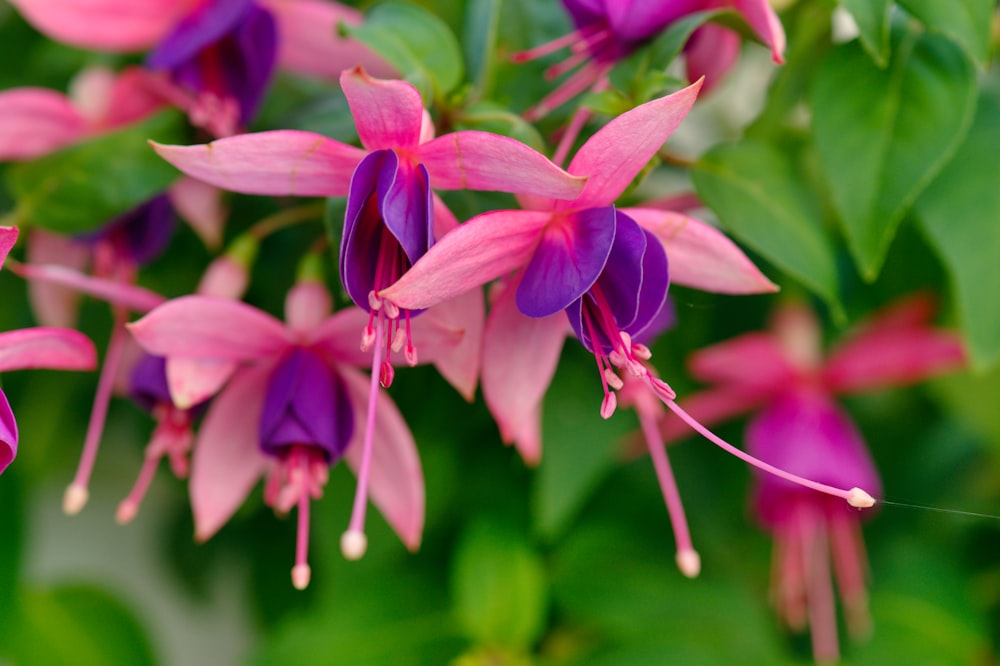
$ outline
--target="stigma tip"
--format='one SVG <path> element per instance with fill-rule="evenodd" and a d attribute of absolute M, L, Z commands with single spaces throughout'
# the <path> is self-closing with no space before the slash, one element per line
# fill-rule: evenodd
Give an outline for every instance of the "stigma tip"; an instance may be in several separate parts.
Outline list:
<path fill-rule="evenodd" d="M 307 564 L 296 564 L 291 571 L 291 575 L 293 586 L 298 590 L 304 590 L 309 585 L 311 578 L 311 567 Z"/>
<path fill-rule="evenodd" d="M 700 556 L 697 551 L 691 549 L 678 551 L 676 555 L 676 561 L 678 568 L 683 575 L 689 578 L 694 578 L 699 575 L 701 566 Z"/>
<path fill-rule="evenodd" d="M 367 538 L 364 532 L 349 530 L 342 535 L 340 544 L 342 553 L 345 559 L 354 561 L 358 560 L 365 555 L 367 548 Z"/>
<path fill-rule="evenodd" d="M 124 525 L 130 523 L 136 516 L 139 508 L 137 503 L 126 499 L 119 504 L 117 508 L 115 517 L 116 521 L 119 525 Z"/>
<path fill-rule="evenodd" d="M 853 487 L 848 493 L 846 500 L 851 506 L 858 508 L 870 508 L 875 504 L 875 500 L 870 494 L 858 487 Z"/>
<path fill-rule="evenodd" d="M 89 492 L 86 487 L 72 482 L 67 488 L 64 494 L 62 505 L 64 513 L 71 516 L 79 513 L 87 503 L 89 499 Z"/>

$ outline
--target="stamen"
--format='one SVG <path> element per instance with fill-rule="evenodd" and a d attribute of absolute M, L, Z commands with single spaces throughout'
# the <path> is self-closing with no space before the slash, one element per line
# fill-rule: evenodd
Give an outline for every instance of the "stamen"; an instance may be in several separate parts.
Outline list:
<path fill-rule="evenodd" d="M 302 484 L 299 488 L 296 554 L 296 561 L 291 573 L 293 585 L 297 590 L 303 590 L 308 586 L 311 575 L 311 570 L 307 562 L 309 535 L 310 493 L 309 484 Z M 309 461 L 307 457 L 303 457 L 300 464 L 308 465 Z M 300 478 L 304 471 L 299 467 L 298 471 Z"/>
<path fill-rule="evenodd" d="M 381 308 L 382 304 L 382 300 L 377 294 L 375 290 L 371 290 L 368 295 L 368 300 L 369 306 L 372 311 L 377 311 Z"/>
<path fill-rule="evenodd" d="M 640 360 L 650 360 L 652 355 L 651 350 L 646 345 L 634 343 L 631 348 L 631 352 L 634 357 Z"/>
<path fill-rule="evenodd" d="M 401 328 L 397 328 L 392 339 L 391 348 L 393 352 L 399 352 L 407 342 L 407 333 L 405 329 Z"/>
<path fill-rule="evenodd" d="M 608 384 L 612 388 L 616 390 L 620 390 L 623 388 L 624 384 L 623 380 L 615 374 L 613 370 L 609 367 L 604 369 L 604 376 Z"/>
<path fill-rule="evenodd" d="M 524 118 L 530 122 L 536 121 L 542 118 L 552 110 L 558 107 L 589 88 L 603 76 L 610 69 L 609 65 L 591 62 L 584 65 L 553 91 L 542 99 L 539 103 L 522 114 Z"/>
<path fill-rule="evenodd" d="M 349 529 L 341 536 L 341 548 L 342 554 L 347 560 L 356 561 L 363 557 L 367 549 L 367 536 L 362 532 L 353 531 Z"/>
<path fill-rule="evenodd" d="M 385 315 L 390 319 L 398 319 L 400 312 L 399 307 L 389 300 L 383 299 L 383 303 Z"/>
<path fill-rule="evenodd" d="M 528 62 L 571 46 L 585 39 L 599 30 L 598 24 L 593 24 L 528 50 L 513 53 L 510 57 L 511 63 L 519 63 Z"/>
<path fill-rule="evenodd" d="M 405 314 L 406 346 L 404 354 L 404 357 L 407 363 L 410 367 L 414 367 L 418 364 L 417 352 L 416 348 L 412 341 L 410 314 L 408 309 Z"/>
<path fill-rule="evenodd" d="M 615 411 L 617 406 L 617 401 L 616 394 L 612 392 L 607 392 L 602 401 L 600 412 L 601 417 L 606 420 L 611 418 Z"/>

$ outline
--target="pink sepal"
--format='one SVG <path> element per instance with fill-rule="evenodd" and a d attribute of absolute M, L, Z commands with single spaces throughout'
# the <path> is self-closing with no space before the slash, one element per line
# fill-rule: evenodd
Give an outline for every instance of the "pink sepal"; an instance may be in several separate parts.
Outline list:
<path fill-rule="evenodd" d="M 19 231 L 17 227 L 9 226 L 0 226 L 0 267 L 1 269 L 7 256 L 15 244 L 19 235 Z"/>
<path fill-rule="evenodd" d="M 422 118 L 424 111 L 420 94 L 412 84 L 398 80 L 384 80 L 372 78 L 359 66 L 343 72 L 340 77 L 340 83 L 349 104 L 362 145 L 369 151 L 388 149 L 411 151 L 419 146 Z"/>
<path fill-rule="evenodd" d="M 773 61 L 778 64 L 784 64 L 783 56 L 786 45 L 786 37 L 780 20 L 768 0 L 728 0 L 731 5 L 739 11 L 747 22 L 764 44 L 771 48 Z"/>
<path fill-rule="evenodd" d="M 195 539 L 205 541 L 215 534 L 241 505 L 257 481 L 265 473 L 269 461 L 259 450 L 259 428 L 267 382 L 274 364 L 262 364 L 241 370 L 211 405 L 201 426 L 194 448 L 189 489 L 195 525 Z"/>
<path fill-rule="evenodd" d="M 182 177 L 173 184 L 168 191 L 171 204 L 180 216 L 189 224 L 205 245 L 211 249 L 218 248 L 221 243 L 225 222 L 229 212 L 228 206 L 224 205 L 221 190 L 207 183 L 188 177 Z"/>
<path fill-rule="evenodd" d="M 84 335 L 74 330 L 57 328 L 35 327 L 4 332 L 0 334 L 0 372 L 33 368 L 46 368 L 68 370 L 92 370 L 96 365 L 96 351 L 91 341 Z"/>
<path fill-rule="evenodd" d="M 479 378 L 483 339 L 483 332 L 486 315 L 484 297 L 481 289 L 475 288 L 454 298 L 436 305 L 423 315 L 431 317 L 444 328 L 461 332 L 461 341 L 449 351 L 439 355 L 434 362 L 436 369 L 467 401 L 473 402 Z"/>
<path fill-rule="evenodd" d="M 24 278 L 33 281 L 39 281 L 70 288 L 76 291 L 137 312 L 146 312 L 165 302 L 165 298 L 147 289 L 136 285 L 118 281 L 90 276 L 65 266 L 50 264 L 18 264 L 11 266 L 11 271 Z"/>
<path fill-rule="evenodd" d="M 412 435 L 397 408 L 386 392 L 379 390 L 377 398 L 369 484 L 370 498 L 409 550 L 419 549 L 425 518 L 425 500 L 424 481 L 416 446 Z M 362 442 L 370 380 L 357 371 L 349 368 L 340 368 L 354 410 L 355 432 L 345 454 L 346 462 L 356 471 L 359 467 L 363 449 Z"/>
<path fill-rule="evenodd" d="M 185 409 L 192 407 L 216 394 L 239 367 L 239 362 L 207 358 L 190 358 L 173 356 L 167 359 L 166 364 L 167 381 L 171 399 L 178 408 Z"/>
<path fill-rule="evenodd" d="M 767 293 L 777 291 L 778 287 L 764 276 L 743 252 L 723 233 L 693 217 L 675 212 L 645 208 L 625 208 L 621 210 L 656 236 L 663 244 L 668 257 L 670 282 L 711 292 L 733 294 Z"/>
<path fill-rule="evenodd" d="M 36 320 L 43 326 L 73 328 L 77 321 L 78 305 L 81 294 L 77 289 L 45 280 L 28 280 L 28 297 Z M 84 273 L 90 258 L 89 247 L 70 238 L 39 229 L 30 230 L 26 246 L 26 258 L 30 265 L 61 265 L 78 273 Z"/>
<path fill-rule="evenodd" d="M 766 393 L 780 388 L 787 382 L 796 377 L 797 370 L 788 360 L 783 350 L 773 336 L 765 333 L 748 333 L 700 350 L 690 357 L 689 366 L 691 375 L 703 382 L 731 384 Z"/>
<path fill-rule="evenodd" d="M 708 23 L 698 28 L 691 36 L 684 50 L 687 75 L 688 81 L 694 81 L 704 77 L 705 83 L 702 92 L 707 95 L 720 84 L 737 60 L 740 54 L 741 42 L 739 35 L 727 28 L 713 23 Z"/>
<path fill-rule="evenodd" d="M 87 121 L 67 97 L 57 92 L 41 88 L 17 88 L 0 92 L 0 161 L 32 160 L 83 139 L 87 132 Z"/>
<path fill-rule="evenodd" d="M 292 196 L 346 196 L 353 171 L 365 154 L 362 150 L 313 133 L 294 130 L 279 130 L 227 137 L 207 144 L 191 146 L 179 146 L 150 143 L 158 154 L 187 175 L 226 190 L 250 194 Z"/>
<path fill-rule="evenodd" d="M 54 40 L 73 46 L 89 49 L 112 51 L 135 51 L 144 49 L 159 41 L 182 13 L 190 8 L 191 2 L 177 0 L 11 0 L 11 4 L 38 30 Z"/>

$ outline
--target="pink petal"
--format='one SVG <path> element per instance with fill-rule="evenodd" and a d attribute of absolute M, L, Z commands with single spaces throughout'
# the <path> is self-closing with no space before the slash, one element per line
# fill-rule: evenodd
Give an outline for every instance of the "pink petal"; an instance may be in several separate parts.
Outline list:
<path fill-rule="evenodd" d="M 208 358 L 226 361 L 240 361 L 266 358 L 278 354 L 289 344 L 283 324 L 272 316 L 244 303 L 230 299 L 204 296 L 186 296 L 168 301 L 128 327 L 139 344 L 152 354 L 169 357 Z"/>
<path fill-rule="evenodd" d="M 66 97 L 54 91 L 41 88 L 18 88 L 0 92 L 0 161 L 30 160 L 42 156 L 83 139 L 88 131 L 87 121 Z"/>
<path fill-rule="evenodd" d="M 172 0 L 36 0 L 11 0 L 11 4 L 38 30 L 54 40 L 73 46 L 90 49 L 112 51 L 137 51 L 150 46 L 163 37 L 181 13 L 189 9 L 190 3 Z"/>
<path fill-rule="evenodd" d="M 766 278 L 736 245 L 721 232 L 695 218 L 680 213 L 646 208 L 626 208 L 621 210 L 655 235 L 663 244 L 668 256 L 670 281 L 675 283 L 711 292 L 734 294 L 766 293 L 777 291 L 778 287 Z"/>
<path fill-rule="evenodd" d="M 512 211 L 490 211 L 474 218 L 448 234 L 435 245 L 396 283 L 379 294 L 403 308 L 414 309 L 426 308 L 449 299 L 506 274 L 527 263 L 537 244 L 540 231 L 551 218 L 551 213 L 544 211 Z"/>
<path fill-rule="evenodd" d="M 690 38 L 684 50 L 688 81 L 696 81 L 704 76 L 705 82 L 702 93 L 706 94 L 715 89 L 723 80 L 740 55 L 741 43 L 739 35 L 728 28 L 709 22 L 697 29 Z"/>
<path fill-rule="evenodd" d="M 771 48 L 773 61 L 778 64 L 784 64 L 783 54 L 786 44 L 786 37 L 780 20 L 767 0 L 729 0 L 730 4 L 739 11 L 747 22 L 764 44 Z"/>
<path fill-rule="evenodd" d="M 933 296 L 925 292 L 921 292 L 898 299 L 887 306 L 880 309 L 869 319 L 860 326 L 855 335 L 860 336 L 873 332 L 884 332 L 897 329 L 929 327 L 937 310 L 937 305 Z"/>
<path fill-rule="evenodd" d="M 162 85 L 162 74 L 149 71 L 137 66 L 123 69 L 114 80 L 110 93 L 110 99 L 104 114 L 99 120 L 100 128 L 112 129 L 140 121 L 166 106 L 163 95 L 158 92 Z"/>
<path fill-rule="evenodd" d="M 96 365 L 96 351 L 91 341 L 84 335 L 76 331 L 68 329 L 36 327 L 0 333 L 0 372 L 33 368 L 45 368 L 69 370 L 92 370 Z"/>
<path fill-rule="evenodd" d="M 748 333 L 700 350 L 690 357 L 689 367 L 691 375 L 703 382 L 732 384 L 765 393 L 778 389 L 795 377 L 796 371 L 784 354 L 777 341 L 770 335 L 763 333 Z"/>
<path fill-rule="evenodd" d="M 239 362 L 215 359 L 171 357 L 166 360 L 166 375 L 171 398 L 177 407 L 183 409 L 192 407 L 216 394 L 239 367 Z"/>
<path fill-rule="evenodd" d="M 32 310 L 37 321 L 46 326 L 72 328 L 77 322 L 78 305 L 81 294 L 77 289 L 45 280 L 28 280 L 28 295 Z M 26 258 L 30 265 L 58 264 L 78 273 L 84 272 L 90 258 L 90 252 L 87 246 L 68 237 L 52 233 L 39 229 L 30 230 L 26 251 Z"/>
<path fill-rule="evenodd" d="M 422 145 L 417 150 L 417 160 L 426 166 L 431 175 L 431 188 L 447 190 L 466 189 L 511 192 L 562 199 L 574 199 L 584 191 L 585 178 L 571 175 L 531 148 L 511 138 L 484 132 L 470 130 L 449 133 Z"/>
<path fill-rule="evenodd" d="M 293 130 L 280 130 L 228 137 L 203 145 L 175 146 L 150 143 L 158 154 L 186 174 L 226 190 L 251 194 L 301 196 L 346 196 L 353 170 L 364 155 L 362 150 L 313 133 Z"/>
<path fill-rule="evenodd" d="M 514 442 L 527 464 L 537 464 L 541 458 L 540 410 L 543 397 L 555 373 L 564 340 L 569 330 L 568 321 L 562 312 L 544 318 L 530 318 L 520 313 L 514 300 L 519 279 L 510 282 L 492 307 L 484 332 L 482 380 L 483 397 L 500 430 L 501 438 L 508 443 Z"/>
<path fill-rule="evenodd" d="M 823 370 L 824 381 L 831 391 L 847 393 L 911 384 L 935 375 L 964 368 L 967 362 L 962 341 L 958 335 L 945 331 L 938 331 L 928 327 L 879 331 L 860 336 L 840 346 L 832 355 Z"/>
<path fill-rule="evenodd" d="M 413 437 L 400 413 L 386 392 L 380 390 L 377 398 L 369 489 L 372 501 L 408 548 L 415 550 L 419 547 L 425 518 L 425 503 L 424 482 L 419 459 Z M 355 433 L 346 450 L 345 459 L 352 469 L 357 470 L 362 454 L 362 441 L 370 380 L 357 371 L 345 368 L 340 371 L 354 410 Z"/>
<path fill-rule="evenodd" d="M 348 101 L 362 145 L 370 151 L 383 149 L 412 150 L 419 145 L 422 119 L 424 110 L 420 95 L 414 86 L 404 81 L 374 79 L 359 67 L 342 72 L 340 79 L 341 86 Z"/>
<path fill-rule="evenodd" d="M 744 387 L 724 387 L 710 389 L 683 397 L 678 401 L 685 411 L 707 427 L 726 421 L 751 411 L 765 401 L 769 397 L 765 393 L 754 390 L 748 390 Z M 660 430 L 666 444 L 697 434 L 692 429 L 671 411 L 666 410 L 660 422 Z"/>
<path fill-rule="evenodd" d="M 165 302 L 165 298 L 149 290 L 139 286 L 114 280 L 94 277 L 64 266 L 51 264 L 20 264 L 11 268 L 12 272 L 28 280 L 44 282 L 72 289 L 76 291 L 137 312 L 146 312 Z"/>
<path fill-rule="evenodd" d="M 190 496 L 195 525 L 195 538 L 200 541 L 206 541 L 219 530 L 239 507 L 258 480 L 266 470 L 268 461 L 259 448 L 259 426 L 267 382 L 273 367 L 269 365 L 244 368 L 211 405 L 199 431 L 192 458 L 190 486 Z"/>
<path fill-rule="evenodd" d="M 296 73 L 336 80 L 344 69 L 359 65 L 374 76 L 389 77 L 394 75 L 392 68 L 373 52 L 356 40 L 344 38 L 338 35 L 338 24 L 357 25 L 362 22 L 362 14 L 353 8 L 323 0 L 260 0 L 273 14 L 277 21 L 279 36 L 279 62 L 281 66 Z"/>
<path fill-rule="evenodd" d="M 620 195 L 656 153 L 688 113 L 696 98 L 701 85 L 699 81 L 675 93 L 643 104 L 614 119 L 587 141 L 578 151 L 567 170 L 573 174 L 590 176 L 583 192 L 572 205 L 576 209 L 609 205 Z"/>
<path fill-rule="evenodd" d="M 0 226 L 0 268 L 2 268 L 4 261 L 16 242 L 18 237 L 19 231 L 17 227 L 9 226 Z"/>
<path fill-rule="evenodd" d="M 18 445 L 18 433 L 16 421 L 13 412 L 5 395 L 0 388 L 0 475 L 12 463 L 16 456 Z"/>
<path fill-rule="evenodd" d="M 472 289 L 467 292 L 433 307 L 420 317 L 430 317 L 446 328 L 462 333 L 461 341 L 447 352 L 438 355 L 434 363 L 440 374 L 469 402 L 473 401 L 479 377 L 485 318 L 485 304 L 482 289 Z"/>
<path fill-rule="evenodd" d="M 193 178 L 182 177 L 171 186 L 168 192 L 171 204 L 177 212 L 191 227 L 208 248 L 217 248 L 221 243 L 224 225 L 229 212 L 228 206 L 223 204 L 222 193 L 218 188 Z"/>
<path fill-rule="evenodd" d="M 433 205 L 434 227 L 434 233 L 435 239 L 440 239 L 447 233 L 457 228 L 460 223 L 447 206 L 437 194 L 432 193 Z"/>

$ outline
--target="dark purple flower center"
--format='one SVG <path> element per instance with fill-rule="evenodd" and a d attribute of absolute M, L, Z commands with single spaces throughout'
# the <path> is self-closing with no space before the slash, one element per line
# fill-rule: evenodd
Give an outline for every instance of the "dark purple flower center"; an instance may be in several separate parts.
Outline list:
<path fill-rule="evenodd" d="M 705 0 L 561 0 L 594 59 L 603 62 L 611 62 L 626 56 L 675 21 L 682 17 L 705 8 Z"/>
<path fill-rule="evenodd" d="M 262 452 L 280 458 L 293 447 L 312 447 L 322 452 L 327 463 L 332 465 L 342 456 L 353 434 L 354 424 L 353 410 L 341 380 L 332 367 L 313 350 L 297 347 L 284 357 L 275 369 L 268 383 L 260 426 L 260 440 Z"/>
<path fill-rule="evenodd" d="M 166 247 L 172 235 L 176 220 L 173 209 L 166 194 L 161 194 L 120 215 L 102 226 L 96 231 L 80 236 L 80 240 L 92 244 L 104 243 L 111 246 L 115 255 L 126 259 L 138 266 L 154 260 Z"/>

